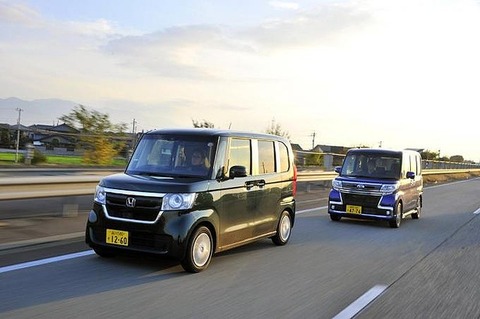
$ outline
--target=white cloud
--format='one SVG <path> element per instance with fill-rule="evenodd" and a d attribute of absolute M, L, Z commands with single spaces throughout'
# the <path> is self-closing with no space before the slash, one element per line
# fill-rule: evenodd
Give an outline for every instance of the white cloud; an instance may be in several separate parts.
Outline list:
<path fill-rule="evenodd" d="M 296 143 L 309 147 L 312 133 L 317 132 L 317 143 L 343 145 L 377 145 L 380 140 L 385 146 L 442 149 L 442 153 L 461 154 L 467 158 L 480 159 L 480 155 L 467 155 L 470 147 L 466 137 L 476 135 L 473 113 L 480 101 L 476 86 L 480 65 L 480 45 L 477 40 L 480 35 L 480 12 L 477 2 L 465 0 L 423 1 L 360 0 L 324 3 L 307 9 L 299 8 L 287 19 L 273 19 L 247 27 L 208 24 L 177 26 L 146 34 L 135 34 L 121 30 L 122 26 L 104 19 L 66 23 L 45 20 L 33 10 L 0 2 L 0 14 L 12 29 L 12 21 L 25 21 L 30 15 L 37 22 L 34 29 L 19 23 L 12 39 L 0 34 L 0 96 L 15 96 L 28 99 L 55 97 L 62 98 L 109 110 L 124 121 L 135 118 L 144 129 L 176 125 L 191 126 L 191 119 L 208 120 L 217 126 L 260 131 L 265 129 L 273 118 L 288 131 Z M 409 137 L 399 134 L 407 127 L 418 134 Z"/>
<path fill-rule="evenodd" d="M 7 1 L 2 0 L 0 3 L 0 21 L 5 24 L 10 24 L 21 25 L 31 27 L 38 26 L 42 21 L 41 15 L 36 11 L 28 6 L 21 3 L 11 3 Z"/>
<path fill-rule="evenodd" d="M 299 4 L 295 2 L 277 1 L 269 1 L 269 5 L 275 8 L 280 9 L 296 10 L 299 9 Z"/>

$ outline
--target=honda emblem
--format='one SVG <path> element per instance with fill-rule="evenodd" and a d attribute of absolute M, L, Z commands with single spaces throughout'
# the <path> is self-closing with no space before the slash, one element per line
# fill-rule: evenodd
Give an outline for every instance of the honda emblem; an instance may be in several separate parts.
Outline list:
<path fill-rule="evenodd" d="M 126 206 L 130 208 L 134 208 L 136 204 L 136 199 L 133 197 L 127 197 L 126 200 Z"/>

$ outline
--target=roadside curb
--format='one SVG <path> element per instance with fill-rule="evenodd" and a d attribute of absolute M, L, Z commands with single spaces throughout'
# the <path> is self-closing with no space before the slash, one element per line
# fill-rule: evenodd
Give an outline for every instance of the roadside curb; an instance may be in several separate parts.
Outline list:
<path fill-rule="evenodd" d="M 78 232 L 67 234 L 51 236 L 34 239 L 20 241 L 2 244 L 0 244 L 0 251 L 13 249 L 42 244 L 61 241 L 66 240 L 80 238 L 84 236 L 86 232 L 82 231 L 83 232 Z"/>

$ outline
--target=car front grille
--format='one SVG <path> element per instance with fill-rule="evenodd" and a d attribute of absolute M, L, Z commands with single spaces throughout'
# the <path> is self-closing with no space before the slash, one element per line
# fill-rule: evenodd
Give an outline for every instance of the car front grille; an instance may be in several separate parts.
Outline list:
<path fill-rule="evenodd" d="M 122 194 L 111 193 L 107 193 L 106 198 L 106 208 L 109 216 L 119 218 L 148 222 L 154 222 L 157 218 L 160 212 L 162 201 L 161 197 L 134 196 Z M 126 205 L 130 202 L 130 207 Z"/>

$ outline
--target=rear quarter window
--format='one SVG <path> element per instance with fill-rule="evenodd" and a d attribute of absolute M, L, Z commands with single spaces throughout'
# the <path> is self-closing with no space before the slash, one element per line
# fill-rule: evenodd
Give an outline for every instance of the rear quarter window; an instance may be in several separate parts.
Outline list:
<path fill-rule="evenodd" d="M 283 143 L 279 142 L 278 144 L 280 165 L 280 172 L 286 172 L 290 169 L 290 165 L 288 149 L 286 145 Z"/>

